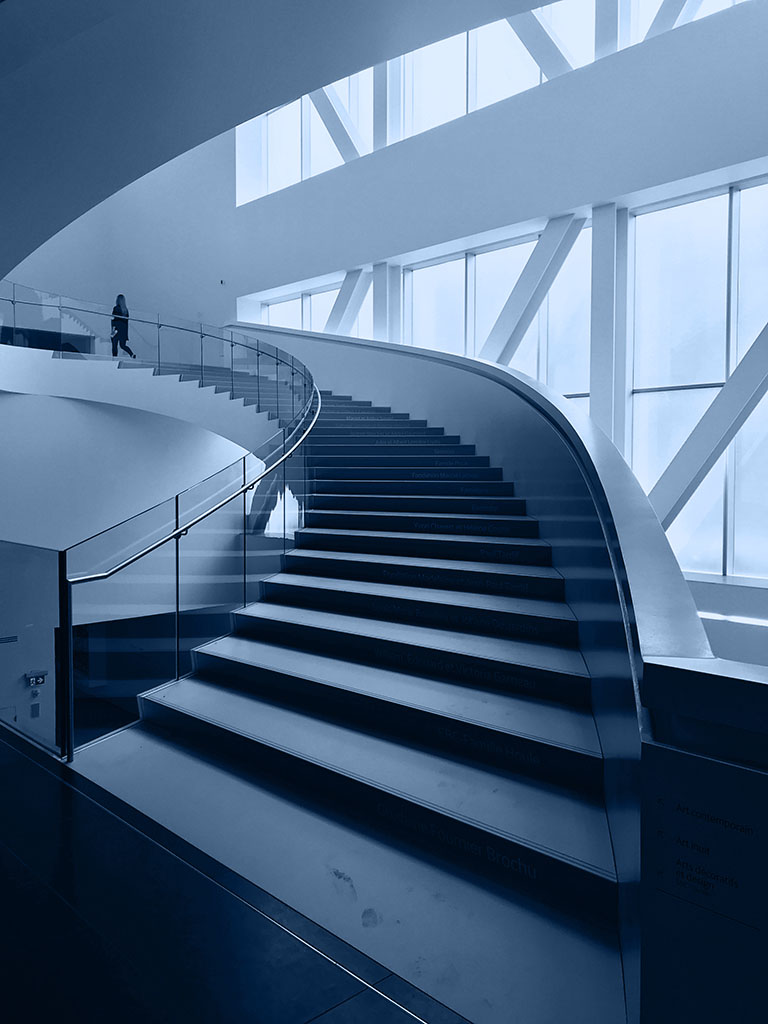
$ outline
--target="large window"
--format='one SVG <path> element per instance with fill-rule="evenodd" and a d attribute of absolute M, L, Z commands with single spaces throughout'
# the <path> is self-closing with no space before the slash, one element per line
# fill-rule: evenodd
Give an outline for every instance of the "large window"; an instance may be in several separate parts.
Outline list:
<path fill-rule="evenodd" d="M 741 190 L 637 216 L 635 234 L 635 309 L 632 465 L 642 484 L 650 490 L 768 320 L 768 185 Z M 672 524 L 667 534 L 684 570 L 743 575 L 768 575 L 768 492 L 764 483 L 768 460 L 768 406 L 763 401 Z"/>
<path fill-rule="evenodd" d="M 465 353 L 465 259 L 454 260 L 412 270 L 412 337 L 414 345 L 460 354 Z"/>
<path fill-rule="evenodd" d="M 410 53 L 404 57 L 403 129 L 406 136 L 422 132 L 463 115 L 467 110 L 467 36 L 463 33 Z"/>

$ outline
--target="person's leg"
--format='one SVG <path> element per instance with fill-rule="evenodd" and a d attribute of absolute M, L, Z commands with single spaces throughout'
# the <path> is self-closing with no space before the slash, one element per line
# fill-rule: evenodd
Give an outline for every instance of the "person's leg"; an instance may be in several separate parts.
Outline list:
<path fill-rule="evenodd" d="M 111 336 L 112 354 L 113 357 L 116 357 L 118 353 L 118 340 L 117 335 L 113 333 Z"/>
<path fill-rule="evenodd" d="M 131 358 L 135 358 L 135 355 L 129 346 L 126 339 L 120 339 L 120 346 Z"/>

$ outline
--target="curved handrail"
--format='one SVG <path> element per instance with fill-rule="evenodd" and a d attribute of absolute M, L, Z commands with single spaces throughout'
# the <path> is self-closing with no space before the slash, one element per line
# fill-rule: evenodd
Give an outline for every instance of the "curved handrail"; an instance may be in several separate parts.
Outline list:
<path fill-rule="evenodd" d="M 261 480 L 271 473 L 297 450 L 314 427 L 320 414 L 322 401 L 319 390 L 314 384 L 313 398 L 317 396 L 317 408 L 310 424 L 299 439 L 273 464 L 251 480 L 204 512 L 193 519 L 142 550 L 109 569 L 99 573 L 76 577 L 67 577 L 67 582 L 72 585 L 105 580 L 138 561 L 167 543 L 179 537 L 186 535 L 189 530 L 225 506 L 231 501 L 255 487 Z"/>

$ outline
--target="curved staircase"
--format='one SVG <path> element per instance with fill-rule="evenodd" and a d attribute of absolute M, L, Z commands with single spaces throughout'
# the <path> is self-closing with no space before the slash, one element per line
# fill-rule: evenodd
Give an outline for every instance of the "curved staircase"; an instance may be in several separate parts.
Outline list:
<path fill-rule="evenodd" d="M 615 1024 L 626 1019 L 618 935 L 617 878 L 603 788 L 603 757 L 591 707 L 591 680 L 579 649 L 579 623 L 564 599 L 564 582 L 522 496 L 482 454 L 441 428 L 365 401 L 324 393 L 322 414 L 306 446 L 312 498 L 281 572 L 261 582 L 261 600 L 233 614 L 233 633 L 194 650 L 192 674 L 142 695 L 140 723 L 81 750 L 74 768 L 430 995 L 425 1021 L 471 1020 L 475 1024 Z"/>

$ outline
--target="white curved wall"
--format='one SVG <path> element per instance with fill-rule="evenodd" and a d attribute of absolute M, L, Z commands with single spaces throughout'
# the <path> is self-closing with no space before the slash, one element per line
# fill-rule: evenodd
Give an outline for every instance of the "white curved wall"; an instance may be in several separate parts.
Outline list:
<path fill-rule="evenodd" d="M 0 392 L 0 435 L 8 441 L 0 449 L 0 536 L 1 541 L 59 550 L 71 546 L 197 484 L 201 480 L 236 461 L 245 451 L 239 446 L 207 430 L 164 416 L 98 402 Z"/>
<path fill-rule="evenodd" d="M 241 122 L 357 70 L 466 29 L 531 7 L 527 0 L 390 0 L 379 4 L 342 0 L 308 3 L 303 0 L 219 0 L 214 4 L 197 0 L 108 0 L 111 16 L 102 21 L 85 0 L 78 2 L 77 31 L 44 34 L 38 46 L 28 42 L 35 39 L 34 18 L 58 6 L 53 0 L 35 0 L 26 19 L 14 4 L 0 4 L 0 34 L 4 51 L 14 52 L 19 42 L 26 60 L 3 75 L 0 93 L 0 124 L 13 157 L 0 162 L 0 277 L 68 223 L 140 176 Z"/>

